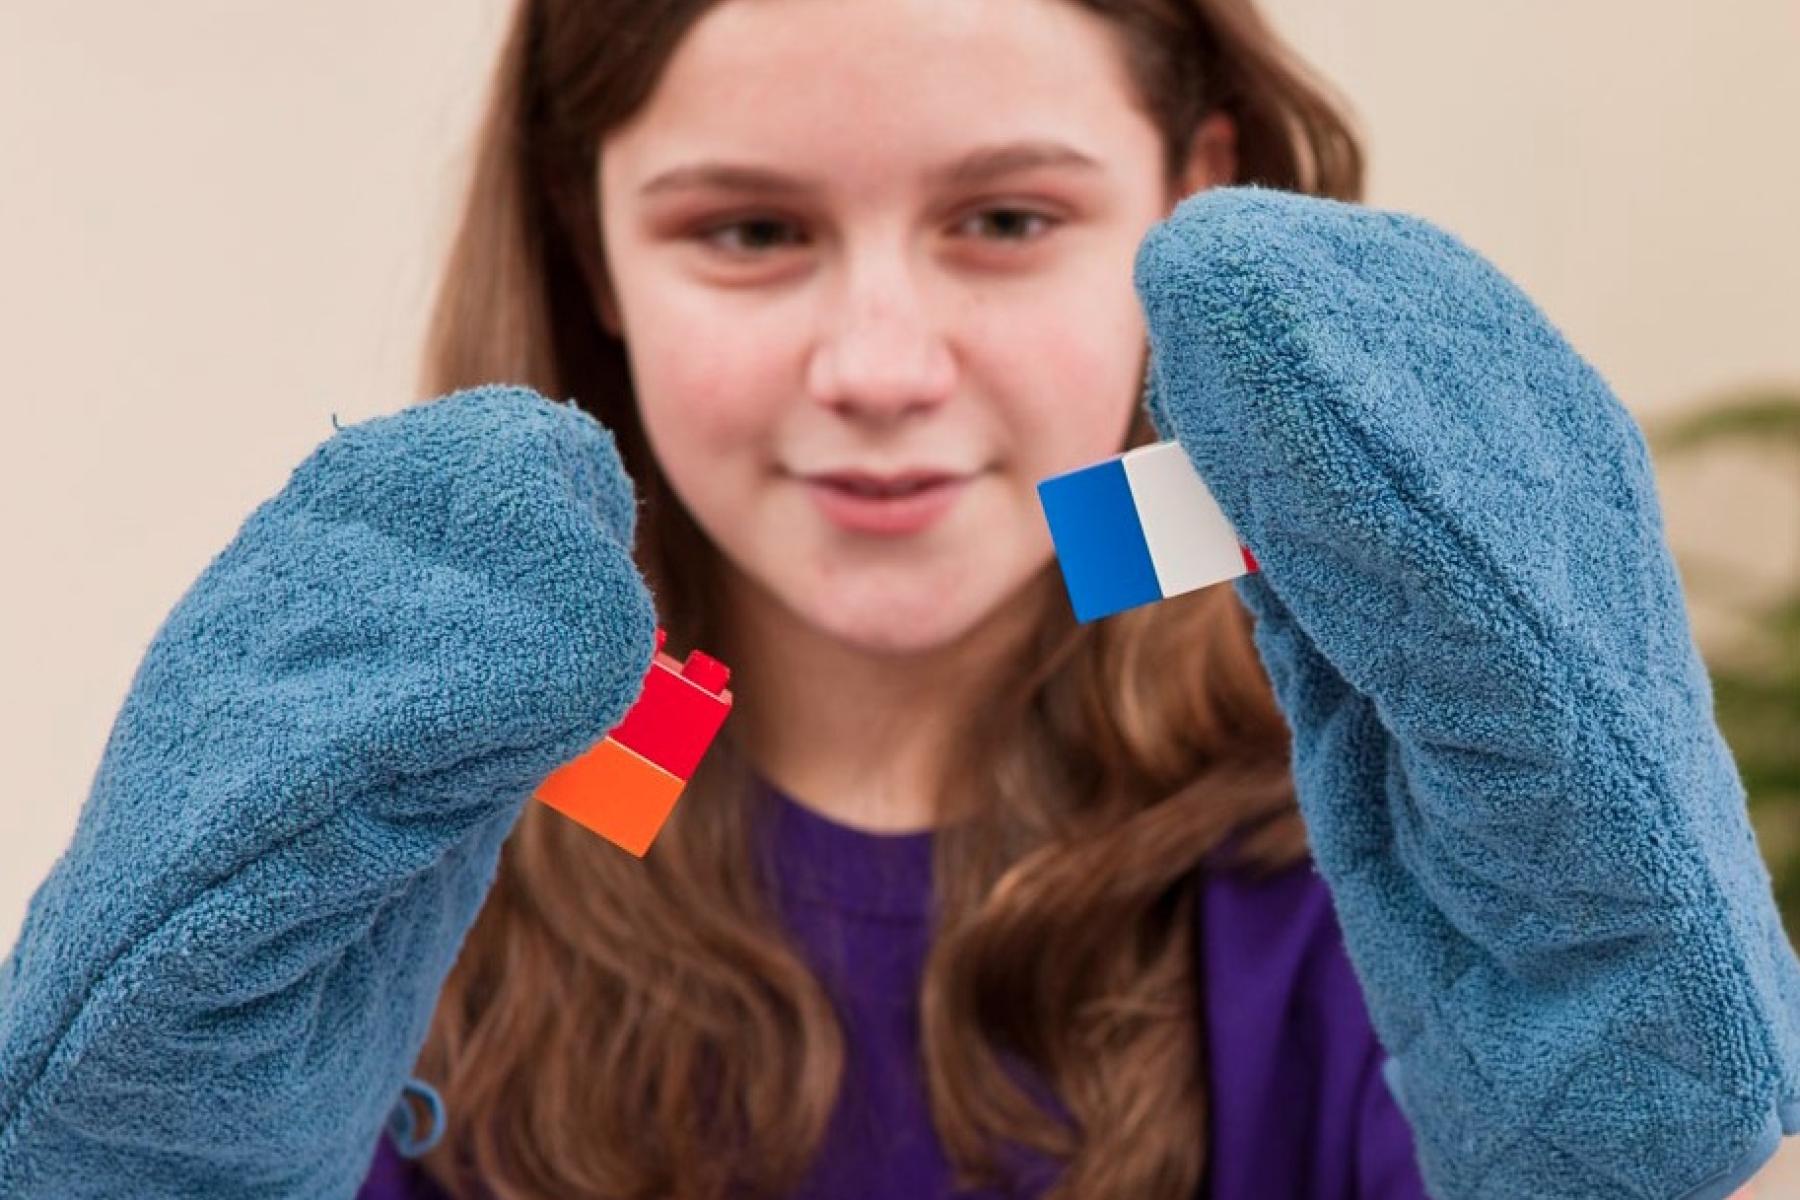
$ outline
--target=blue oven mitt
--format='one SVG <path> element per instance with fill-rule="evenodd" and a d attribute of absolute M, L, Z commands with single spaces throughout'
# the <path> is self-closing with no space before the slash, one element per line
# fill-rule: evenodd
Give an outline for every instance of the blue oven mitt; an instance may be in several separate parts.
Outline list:
<path fill-rule="evenodd" d="M 1713 720 L 1709 680 L 1693 643 L 1641 433 L 1601 379 L 1510 281 L 1460 241 L 1414 217 L 1260 188 L 1225 188 L 1189 197 L 1141 243 L 1134 274 L 1153 349 L 1145 396 L 1155 424 L 1180 442 L 1262 570 L 1232 584 L 1255 618 L 1255 640 L 1294 735 L 1294 775 L 1317 866 L 1331 890 L 1429 1189 L 1439 1198 L 1724 1197 L 1800 1127 L 1800 978 L 1747 817 L 1741 781 Z"/>
<path fill-rule="evenodd" d="M 32 899 L 21 937 L 0 972 L 0 1197 L 351 1197 L 423 1040 L 439 989 L 495 871 L 500 847 L 526 799 L 549 772 L 607 734 L 639 692 L 656 643 L 652 601 L 630 555 L 636 503 L 610 434 L 584 412 L 519 387 L 472 389 L 342 429 L 315 450 L 202 573 L 153 638 L 114 724 L 71 844 Z"/>

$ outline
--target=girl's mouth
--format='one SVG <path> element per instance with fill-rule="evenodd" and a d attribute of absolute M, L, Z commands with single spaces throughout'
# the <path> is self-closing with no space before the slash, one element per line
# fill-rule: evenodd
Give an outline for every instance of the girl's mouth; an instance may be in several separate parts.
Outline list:
<path fill-rule="evenodd" d="M 824 518 L 849 533 L 895 536 L 919 533 L 946 517 L 972 477 L 944 472 L 916 470 L 883 476 L 860 472 L 837 472 L 807 476 L 802 481 Z"/>

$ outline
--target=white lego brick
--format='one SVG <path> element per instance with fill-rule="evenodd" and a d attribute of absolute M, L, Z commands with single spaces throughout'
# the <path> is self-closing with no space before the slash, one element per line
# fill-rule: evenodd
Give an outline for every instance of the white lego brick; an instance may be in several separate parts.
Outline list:
<path fill-rule="evenodd" d="M 1125 452 L 1122 461 L 1161 590 L 1165 598 L 1248 573 L 1248 569 L 1237 534 L 1200 477 L 1179 441 L 1170 440 Z"/>

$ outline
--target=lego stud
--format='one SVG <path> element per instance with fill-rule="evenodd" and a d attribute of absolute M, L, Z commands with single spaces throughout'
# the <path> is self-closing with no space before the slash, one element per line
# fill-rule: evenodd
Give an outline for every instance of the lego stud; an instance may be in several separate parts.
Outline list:
<path fill-rule="evenodd" d="M 682 667 L 681 674 L 688 680 L 704 691 L 715 693 L 723 691 L 729 679 L 729 669 L 716 659 L 696 649 L 690 652 Z"/>

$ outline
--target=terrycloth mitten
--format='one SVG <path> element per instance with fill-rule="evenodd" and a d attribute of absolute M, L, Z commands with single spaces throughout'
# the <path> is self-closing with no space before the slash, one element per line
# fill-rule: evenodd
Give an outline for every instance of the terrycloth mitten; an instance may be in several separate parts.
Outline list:
<path fill-rule="evenodd" d="M 1316 864 L 1330 888 L 1431 1192 L 1442 1200 L 1724 1197 L 1800 1127 L 1800 978 L 1747 817 L 1741 778 L 1713 720 L 1710 683 L 1692 637 L 1642 435 L 1605 383 L 1508 278 L 1453 236 L 1410 216 L 1261 188 L 1222 188 L 1190 196 L 1141 243 L 1133 275 L 1152 340 L 1145 399 L 1160 431 L 1180 442 L 1262 570 L 1232 583 L 1255 618 L 1255 640 L 1294 735 L 1294 772 Z"/>
<path fill-rule="evenodd" d="M 536 784 L 609 731 L 640 689 L 656 643 L 652 601 L 630 555 L 636 502 L 610 434 L 585 412 L 516 386 L 464 391 L 342 429 L 316 449 L 201 574 L 152 640 L 115 722 L 71 844 L 32 899 L 20 940 L 0 971 L 0 1196 L 21 1197 L 347 1197 L 354 1194 L 422 1042 L 443 980 L 492 880 L 501 844 Z"/>

